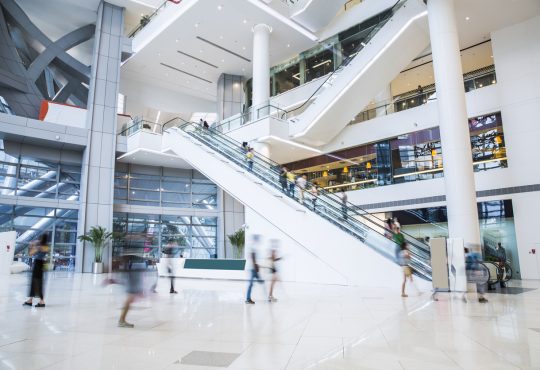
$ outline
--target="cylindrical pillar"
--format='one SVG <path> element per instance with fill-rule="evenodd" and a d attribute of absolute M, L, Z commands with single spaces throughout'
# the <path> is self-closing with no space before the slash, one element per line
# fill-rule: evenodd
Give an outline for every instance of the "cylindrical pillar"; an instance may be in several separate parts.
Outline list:
<path fill-rule="evenodd" d="M 253 107 L 256 109 L 267 104 L 270 97 L 270 63 L 269 59 L 270 37 L 271 27 L 265 24 L 258 24 L 252 28 L 254 34 L 253 45 L 253 76 L 252 80 L 253 100 Z"/>
<path fill-rule="evenodd" d="M 449 233 L 450 238 L 463 238 L 466 245 L 475 246 L 480 246 L 480 235 L 472 158 L 462 71 L 458 34 L 455 15 L 454 0 L 428 0 L 428 15 L 438 106 L 438 114 L 443 158 Z"/>

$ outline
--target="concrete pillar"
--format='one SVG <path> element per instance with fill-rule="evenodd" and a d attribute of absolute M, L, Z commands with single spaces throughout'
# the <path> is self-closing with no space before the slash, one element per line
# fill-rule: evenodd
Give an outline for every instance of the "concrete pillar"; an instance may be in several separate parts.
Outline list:
<path fill-rule="evenodd" d="M 253 41 L 253 76 L 252 81 L 253 89 L 253 107 L 257 108 L 268 103 L 270 96 L 270 85 L 269 81 L 270 77 L 270 63 L 269 59 L 270 43 L 270 35 L 272 28 L 265 24 L 259 24 L 253 27 L 254 38 Z"/>
<path fill-rule="evenodd" d="M 119 87 L 121 49 L 121 42 L 124 18 L 123 9 L 105 2 L 101 2 L 98 8 L 88 103 L 87 124 L 90 133 L 83 159 L 78 234 L 86 233 L 92 226 L 104 226 L 108 231 L 112 231 L 114 175 L 116 148 L 116 119 L 117 99 Z M 89 245 L 84 246 L 79 242 L 77 249 L 77 271 L 87 272 L 91 271 L 94 255 L 93 247 Z M 106 270 L 110 263 L 111 249 L 110 245 L 104 253 L 104 266 Z"/>
<path fill-rule="evenodd" d="M 449 232 L 449 238 L 463 238 L 466 245 L 479 246 L 481 241 L 479 227 L 474 177 L 468 123 L 458 36 L 454 5 L 454 0 L 429 0 L 427 5 L 432 53 L 437 94 L 439 122 L 442 147 Z"/>
<path fill-rule="evenodd" d="M 221 74 L 218 80 L 217 90 L 218 94 L 217 98 L 218 102 L 218 120 L 222 120 L 237 114 L 243 112 L 244 96 L 243 85 L 244 87 L 244 80 L 243 76 L 232 75 L 228 74 Z"/>

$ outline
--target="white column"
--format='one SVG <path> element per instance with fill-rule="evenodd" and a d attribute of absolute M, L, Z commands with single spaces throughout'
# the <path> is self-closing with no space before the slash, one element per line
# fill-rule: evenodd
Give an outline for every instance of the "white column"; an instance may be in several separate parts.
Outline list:
<path fill-rule="evenodd" d="M 270 63 L 269 59 L 270 37 L 271 27 L 265 24 L 259 24 L 253 27 L 254 38 L 253 41 L 253 77 L 252 81 L 253 91 L 253 107 L 257 108 L 268 103 L 270 96 Z"/>
<path fill-rule="evenodd" d="M 437 95 L 439 121 L 443 158 L 449 233 L 450 238 L 463 238 L 465 244 L 471 246 L 480 246 L 480 237 L 473 167 L 465 97 L 458 35 L 455 16 L 454 0 L 428 0 L 428 16 Z"/>

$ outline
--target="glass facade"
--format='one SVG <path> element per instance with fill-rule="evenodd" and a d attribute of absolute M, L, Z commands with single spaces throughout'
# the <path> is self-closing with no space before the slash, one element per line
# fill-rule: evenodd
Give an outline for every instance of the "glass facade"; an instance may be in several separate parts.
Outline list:
<path fill-rule="evenodd" d="M 311 158 L 285 165 L 290 169 L 300 174 L 306 174 L 309 180 L 314 182 L 330 191 L 351 190 L 443 177 L 443 162 L 439 128 L 437 127 L 406 134 L 393 138 L 336 152 L 330 155 Z M 507 167 L 506 152 L 501 114 L 498 112 L 469 119 L 469 127 L 474 171 L 480 171 Z"/>
<path fill-rule="evenodd" d="M 497 200 L 477 203 L 482 244 L 483 260 L 496 260 L 495 248 L 499 242 L 505 249 L 508 262 L 512 268 L 513 279 L 521 279 L 514 223 L 513 205 L 511 200 Z M 428 238 L 441 237 L 448 237 L 447 222 L 447 214 L 446 207 L 431 207 L 426 208 L 392 212 L 389 216 L 398 218 L 404 231 L 416 238 L 424 241 Z"/>
<path fill-rule="evenodd" d="M 113 218 L 113 260 L 126 255 L 135 255 L 154 262 L 160 258 L 162 252 L 169 255 L 180 256 L 187 258 L 217 258 L 217 217 L 212 217 L 172 215 L 157 215 L 115 212 Z"/>
<path fill-rule="evenodd" d="M 0 194 L 11 196 L 20 196 L 51 199 L 61 199 L 75 201 L 79 200 L 81 172 L 81 168 L 80 164 L 76 165 L 60 163 L 53 160 L 39 160 L 29 155 L 11 155 L 4 150 L 4 142 L 0 139 Z"/>
<path fill-rule="evenodd" d="M 117 163 L 115 177 L 114 202 L 118 204 L 126 204 L 161 207 L 188 208 L 195 208 L 213 210 L 217 208 L 217 186 L 195 171 L 133 165 Z"/>
<path fill-rule="evenodd" d="M 31 243 L 39 238 L 44 233 L 48 234 L 51 243 L 51 247 L 48 258 L 55 270 L 64 270 L 73 271 L 75 264 L 75 255 L 77 236 L 78 209 L 49 208 L 30 206 L 19 206 L 0 204 L 0 231 L 16 231 L 17 235 L 15 250 L 15 258 L 20 261 L 31 264 L 33 258 L 28 255 L 28 248 Z"/>

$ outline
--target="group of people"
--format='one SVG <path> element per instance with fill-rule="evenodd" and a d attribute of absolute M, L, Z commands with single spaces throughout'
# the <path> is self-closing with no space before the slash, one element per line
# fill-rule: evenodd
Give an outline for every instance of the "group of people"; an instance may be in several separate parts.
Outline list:
<path fill-rule="evenodd" d="M 304 204 L 304 200 L 310 200 L 314 211 L 317 211 L 317 200 L 319 196 L 320 188 L 316 182 L 313 183 L 308 187 L 307 175 L 297 175 L 285 166 L 282 166 L 279 176 L 282 191 L 289 196 L 294 198 L 295 194 L 295 188 L 298 187 L 298 197 L 301 204 Z"/>

